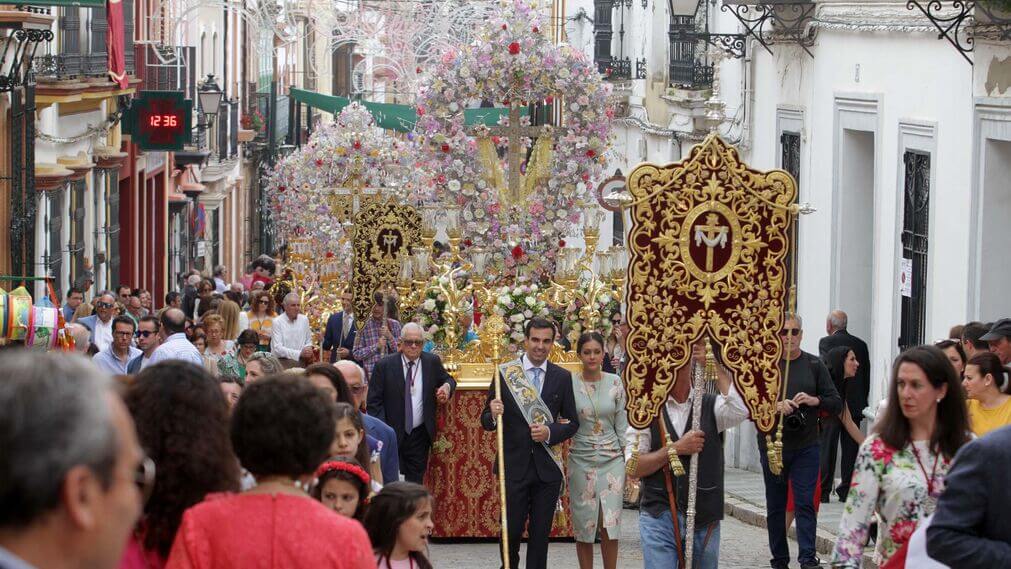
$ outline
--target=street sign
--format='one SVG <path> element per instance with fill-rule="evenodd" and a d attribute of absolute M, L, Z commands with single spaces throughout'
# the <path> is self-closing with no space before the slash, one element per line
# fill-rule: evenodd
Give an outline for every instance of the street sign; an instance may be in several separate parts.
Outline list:
<path fill-rule="evenodd" d="M 192 127 L 192 100 L 185 99 L 182 91 L 141 91 L 124 115 L 123 122 L 124 133 L 131 134 L 133 141 L 142 150 L 155 150 L 178 151 L 183 150 L 184 145 L 191 141 Z"/>

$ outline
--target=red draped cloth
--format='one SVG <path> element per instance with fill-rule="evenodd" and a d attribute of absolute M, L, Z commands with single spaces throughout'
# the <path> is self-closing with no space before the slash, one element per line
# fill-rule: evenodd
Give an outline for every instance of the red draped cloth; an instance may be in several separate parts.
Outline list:
<path fill-rule="evenodd" d="M 113 82 L 117 83 L 120 89 L 128 88 L 128 81 L 125 66 L 125 30 L 122 0 L 108 0 L 106 6 L 108 28 L 106 36 L 106 44 L 108 56 L 108 73 Z"/>

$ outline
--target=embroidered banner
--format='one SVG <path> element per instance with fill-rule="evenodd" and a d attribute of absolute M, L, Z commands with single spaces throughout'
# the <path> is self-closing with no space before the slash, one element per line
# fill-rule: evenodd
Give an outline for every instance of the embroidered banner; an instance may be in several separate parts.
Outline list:
<path fill-rule="evenodd" d="M 645 429 L 658 414 L 674 382 L 677 370 L 688 363 L 692 345 L 706 335 L 712 339 L 729 369 L 759 431 L 770 433 L 776 424 L 775 402 L 779 393 L 781 345 L 778 335 L 787 309 L 787 261 L 796 211 L 796 183 L 786 171 L 761 172 L 741 162 L 737 150 L 715 135 L 710 135 L 681 162 L 664 166 L 641 164 L 628 175 L 628 186 L 634 198 L 631 214 L 629 278 L 626 301 L 630 332 L 626 341 L 628 359 L 625 378 L 629 424 Z"/>

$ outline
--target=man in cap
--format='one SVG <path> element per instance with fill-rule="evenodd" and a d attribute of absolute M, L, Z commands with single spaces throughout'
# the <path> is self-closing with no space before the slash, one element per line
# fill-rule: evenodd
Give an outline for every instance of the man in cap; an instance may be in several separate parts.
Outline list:
<path fill-rule="evenodd" d="M 1003 318 L 996 321 L 991 327 L 988 333 L 984 334 L 980 339 L 988 343 L 990 351 L 999 357 L 1002 365 L 1007 366 L 1011 363 L 1011 318 Z"/>

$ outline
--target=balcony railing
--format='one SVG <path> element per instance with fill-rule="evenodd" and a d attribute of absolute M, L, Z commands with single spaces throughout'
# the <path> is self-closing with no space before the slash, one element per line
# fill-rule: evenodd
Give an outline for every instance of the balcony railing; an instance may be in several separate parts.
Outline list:
<path fill-rule="evenodd" d="M 55 54 L 51 53 L 35 57 L 33 64 L 37 76 L 53 78 L 58 80 L 82 77 L 108 77 L 108 54 L 106 43 L 108 28 L 105 11 L 97 9 L 91 11 L 84 37 L 80 35 L 82 22 L 80 6 L 64 6 L 59 20 L 60 42 L 60 52 Z M 124 28 L 125 69 L 128 75 L 136 75 L 133 38 L 133 0 L 123 0 Z M 46 11 L 38 13 L 48 13 L 49 8 L 21 7 L 30 11 Z"/>
<path fill-rule="evenodd" d="M 700 25 L 696 20 L 695 15 L 676 15 L 671 17 L 668 34 L 669 40 L 669 81 L 671 86 L 692 89 L 702 89 L 710 87 L 712 83 L 713 71 L 712 65 L 707 62 L 705 54 L 705 43 L 697 39 L 686 39 L 686 33 L 695 32 Z"/>

